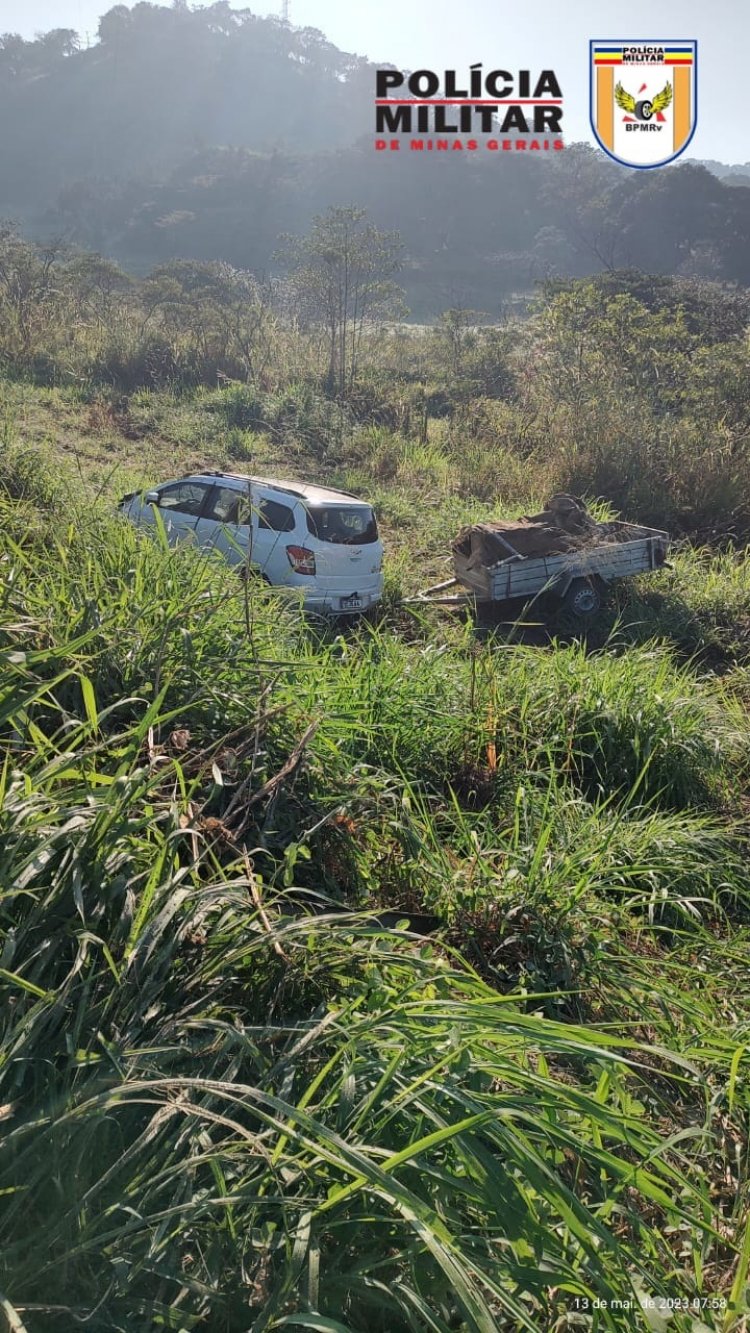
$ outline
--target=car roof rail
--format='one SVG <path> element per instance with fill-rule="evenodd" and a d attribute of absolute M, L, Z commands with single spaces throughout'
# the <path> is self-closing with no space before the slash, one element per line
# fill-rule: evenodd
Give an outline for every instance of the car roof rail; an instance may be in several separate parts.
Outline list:
<path fill-rule="evenodd" d="M 194 476 L 196 475 L 221 477 L 240 481 L 252 480 L 252 478 L 246 475 L 228 471 L 224 469 L 214 468 L 205 468 L 187 475 Z"/>

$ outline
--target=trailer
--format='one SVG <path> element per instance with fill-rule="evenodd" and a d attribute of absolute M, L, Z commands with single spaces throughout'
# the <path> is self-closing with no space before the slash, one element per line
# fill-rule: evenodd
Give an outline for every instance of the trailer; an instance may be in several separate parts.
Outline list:
<path fill-rule="evenodd" d="M 513 546 L 513 525 L 494 525 L 493 539 L 505 550 L 503 557 L 490 563 L 474 554 L 462 554 L 453 549 L 454 576 L 421 592 L 410 602 L 457 606 L 499 604 L 516 600 L 531 601 L 548 592 L 577 616 L 590 617 L 600 609 L 604 590 L 612 581 L 668 567 L 669 535 L 665 531 L 623 522 L 609 522 L 592 526 L 572 549 L 536 554 L 524 554 Z M 450 591 L 461 587 L 461 592 Z"/>

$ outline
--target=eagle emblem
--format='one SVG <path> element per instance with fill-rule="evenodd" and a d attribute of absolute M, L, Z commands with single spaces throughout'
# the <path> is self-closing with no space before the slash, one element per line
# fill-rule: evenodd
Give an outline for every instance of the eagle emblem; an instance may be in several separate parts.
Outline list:
<path fill-rule="evenodd" d="M 649 120 L 655 115 L 661 115 L 670 104 L 672 100 L 672 85 L 668 80 L 663 89 L 650 100 L 639 101 L 631 94 L 624 89 L 622 84 L 618 82 L 614 91 L 615 102 L 625 112 L 633 115 L 640 120 Z"/>

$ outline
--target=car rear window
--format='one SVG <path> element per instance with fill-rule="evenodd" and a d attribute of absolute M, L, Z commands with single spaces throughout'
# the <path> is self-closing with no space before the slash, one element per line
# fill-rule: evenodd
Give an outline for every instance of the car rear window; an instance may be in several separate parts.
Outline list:
<path fill-rule="evenodd" d="M 367 505 L 328 505 L 326 506 L 312 506 L 307 509 L 307 524 L 309 532 L 323 541 L 339 544 L 359 545 L 375 542 L 378 538 L 378 530 L 374 511 Z"/>

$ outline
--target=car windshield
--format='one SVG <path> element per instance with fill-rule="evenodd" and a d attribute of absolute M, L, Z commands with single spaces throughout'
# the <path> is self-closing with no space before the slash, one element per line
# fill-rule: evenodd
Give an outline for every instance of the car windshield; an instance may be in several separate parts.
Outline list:
<path fill-rule="evenodd" d="M 378 531 L 374 512 L 368 505 L 338 505 L 313 506 L 307 509 L 307 523 L 309 531 L 320 540 L 332 543 L 356 545 L 372 543 L 378 540 Z"/>

